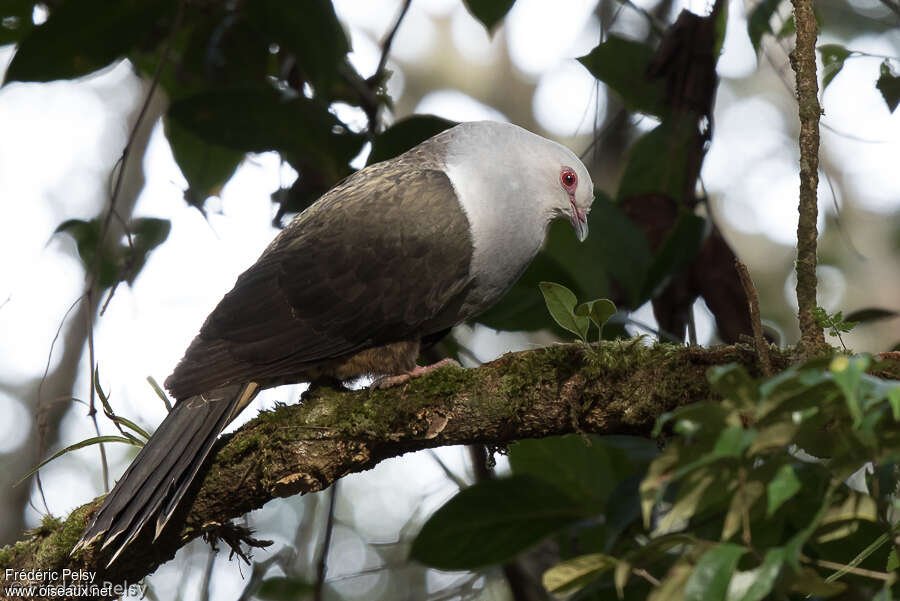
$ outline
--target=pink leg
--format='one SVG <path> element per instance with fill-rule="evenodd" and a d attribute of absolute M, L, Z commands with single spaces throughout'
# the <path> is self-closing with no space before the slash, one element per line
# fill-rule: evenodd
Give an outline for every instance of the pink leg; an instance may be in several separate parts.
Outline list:
<path fill-rule="evenodd" d="M 372 383 L 371 387 L 375 389 L 387 389 L 407 382 L 411 379 L 422 376 L 436 369 L 448 366 L 463 367 L 456 361 L 450 358 L 446 358 L 428 366 L 417 366 L 411 371 L 401 374 L 390 376 L 384 376 L 377 379 Z"/>

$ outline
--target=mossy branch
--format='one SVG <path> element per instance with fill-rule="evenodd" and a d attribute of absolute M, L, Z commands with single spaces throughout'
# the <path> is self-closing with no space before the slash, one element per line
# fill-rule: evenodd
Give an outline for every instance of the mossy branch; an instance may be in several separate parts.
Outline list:
<path fill-rule="evenodd" d="M 582 432 L 649 436 L 658 416 L 679 406 L 712 397 L 705 376 L 709 366 L 738 361 L 759 374 L 755 349 L 739 346 L 704 349 L 662 345 L 648 347 L 638 341 L 607 342 L 591 347 L 582 344 L 562 345 L 507 355 L 477 369 L 444 368 L 393 389 L 348 391 L 318 388 L 303 396 L 302 402 L 263 413 L 218 444 L 216 456 L 201 476 L 173 524 L 153 545 L 147 537 L 140 538 L 110 567 L 105 569 L 105 553 L 92 548 L 70 557 L 69 553 L 102 497 L 74 510 L 66 520 L 49 519 L 26 540 L 0 550 L 0 576 L 9 568 L 20 570 L 87 570 L 97 573 L 97 581 L 134 583 L 157 568 L 190 540 L 203 534 L 233 541 L 247 535 L 228 526 L 229 522 L 275 498 L 322 490 L 347 474 L 369 469 L 382 460 L 412 451 L 447 445 L 478 443 L 496 445 L 519 439 Z M 776 369 L 783 369 L 789 361 L 787 353 L 772 352 Z"/>
<path fill-rule="evenodd" d="M 812 0 L 792 0 L 796 30 L 796 46 L 791 55 L 791 64 L 796 74 L 800 124 L 799 144 L 800 152 L 800 189 L 796 271 L 797 277 L 798 318 L 801 333 L 800 350 L 803 355 L 809 357 L 819 354 L 827 348 L 822 329 L 811 314 L 817 304 L 816 297 L 817 277 L 816 273 L 817 257 L 817 204 L 819 133 L 821 110 L 818 99 L 815 46 L 817 37 L 817 27 Z"/>

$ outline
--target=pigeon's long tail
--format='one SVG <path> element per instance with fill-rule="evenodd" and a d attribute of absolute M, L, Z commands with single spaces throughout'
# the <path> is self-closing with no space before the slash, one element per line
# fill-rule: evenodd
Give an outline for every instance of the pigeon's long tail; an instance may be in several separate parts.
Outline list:
<path fill-rule="evenodd" d="M 210 451 L 217 437 L 227 425 L 255 396 L 260 388 L 254 383 L 230 385 L 177 402 L 104 501 L 72 552 L 101 538 L 105 539 L 101 548 L 113 545 L 118 546 L 107 565 L 112 564 L 123 550 L 132 542 L 148 523 L 155 519 L 155 540 L 168 522 Z"/>

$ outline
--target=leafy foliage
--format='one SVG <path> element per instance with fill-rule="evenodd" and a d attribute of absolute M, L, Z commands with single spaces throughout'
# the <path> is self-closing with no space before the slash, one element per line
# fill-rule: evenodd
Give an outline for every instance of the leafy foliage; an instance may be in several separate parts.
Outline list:
<path fill-rule="evenodd" d="M 819 326 L 824 329 L 828 329 L 831 336 L 838 337 L 842 346 L 846 349 L 841 334 L 850 332 L 858 323 L 857 321 L 844 320 L 843 313 L 839 311 L 833 315 L 829 314 L 821 307 L 816 307 L 813 311 L 813 316 Z"/>
<path fill-rule="evenodd" d="M 493 34 L 496 28 L 514 4 L 515 0 L 464 0 L 465 5 L 469 12 L 479 20 L 485 27 L 489 33 Z"/>
<path fill-rule="evenodd" d="M 627 599 L 646 590 L 648 576 L 654 583 L 652 599 L 764 599 L 773 594 L 828 596 L 851 588 L 893 598 L 899 582 L 889 567 L 897 562 L 889 541 L 896 533 L 888 518 L 895 504 L 896 475 L 900 460 L 900 383 L 865 374 L 872 365 L 869 356 L 838 356 L 828 364 L 818 361 L 794 367 L 765 381 L 752 378 L 741 366 L 731 365 L 710 369 L 709 381 L 722 401 L 696 403 L 661 417 L 657 429 L 673 433 L 666 449 L 648 463 L 609 439 L 589 437 L 590 444 L 576 436 L 518 443 L 509 450 L 514 482 L 527 472 L 531 485 L 556 498 L 544 501 L 557 512 L 565 502 L 582 520 L 554 523 L 551 538 L 560 545 L 561 562 L 544 575 L 547 590 L 579 599 L 614 599 L 617 591 Z M 456 565 L 472 568 L 486 564 L 480 548 L 498 535 L 495 525 L 480 525 L 455 552 Z M 494 483 L 478 483 L 458 496 L 482 494 L 481 500 L 502 507 L 502 496 Z M 847 484 L 847 478 L 870 461 L 875 468 L 862 492 Z M 468 532 L 479 518 L 456 507 L 455 528 Z M 514 541 L 522 552 L 536 543 L 537 537 L 508 542 L 503 557 L 511 556 Z M 869 572 L 852 569 L 838 575 L 835 565 L 862 567 Z M 441 523 L 448 535 L 454 529 L 443 513 Z M 640 513 L 622 514 L 622 509 L 640 505 Z M 432 566 L 426 555 L 415 556 Z M 423 531 L 433 531 L 430 520 Z"/>
<path fill-rule="evenodd" d="M 583 342 L 587 342 L 588 332 L 591 321 L 600 329 L 600 338 L 602 338 L 603 327 L 606 323 L 616 312 L 616 305 L 607 299 L 599 299 L 578 304 L 577 298 L 573 292 L 564 286 L 550 282 L 540 282 L 540 288 L 549 312 L 558 325 L 579 337 Z"/>

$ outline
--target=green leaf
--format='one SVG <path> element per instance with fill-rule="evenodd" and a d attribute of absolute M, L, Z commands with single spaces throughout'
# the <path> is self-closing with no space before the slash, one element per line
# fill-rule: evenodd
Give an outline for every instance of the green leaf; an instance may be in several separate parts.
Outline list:
<path fill-rule="evenodd" d="M 144 265 L 150 252 L 166 240 L 171 230 L 171 222 L 165 219 L 151 218 L 138 218 L 131 221 L 129 225 L 132 235 L 133 248 L 129 248 L 127 252 L 131 255 L 131 261 L 128 267 L 127 281 L 131 284 Z"/>
<path fill-rule="evenodd" d="M 114 2 L 103 0 L 73 0 L 61 4 L 53 10 L 45 23 L 32 29 L 21 41 L 6 73 L 5 83 L 13 81 L 27 81 L 42 82 L 79 77 L 106 66 L 125 55 L 129 50 L 141 44 L 153 33 L 160 30 L 166 31 L 165 21 L 173 14 L 177 5 L 177 0 L 121 0 Z"/>
<path fill-rule="evenodd" d="M 617 312 L 617 308 L 613 302 L 606 298 L 587 302 L 579 305 L 575 308 L 575 316 L 587 316 L 600 329 L 600 339 L 602 335 L 603 328 L 608 320 Z"/>
<path fill-rule="evenodd" d="M 621 203 L 631 197 L 652 194 L 660 194 L 677 201 L 681 201 L 685 193 L 685 179 L 696 133 L 695 125 L 690 124 L 690 120 L 673 118 L 665 120 L 654 129 L 642 135 L 631 147 L 625 169 L 620 179 L 617 200 Z"/>
<path fill-rule="evenodd" d="M 641 300 L 651 298 L 661 291 L 673 278 L 686 270 L 693 262 L 703 242 L 707 227 L 706 219 L 682 209 L 673 229 L 668 235 L 656 254 L 652 263 L 646 274 L 642 289 Z"/>
<path fill-rule="evenodd" d="M 259 86 L 204 92 L 173 102 L 169 109 L 169 118 L 207 142 L 243 152 L 261 152 L 273 150 L 284 153 L 290 162 L 296 166 L 311 163 L 338 177 L 346 172 L 348 163 L 359 151 L 364 141 L 361 135 L 347 132 L 343 125 L 325 107 L 305 98 L 286 94 L 267 86 Z"/>
<path fill-rule="evenodd" d="M 885 569 L 886 572 L 890 573 L 895 571 L 900 570 L 900 558 L 898 558 L 898 554 L 896 549 L 892 549 L 889 553 Z"/>
<path fill-rule="evenodd" d="M 482 481 L 460 492 L 432 515 L 422 528 L 412 545 L 410 557 L 428 566 L 444 570 L 469 570 L 506 561 L 551 533 L 588 517 L 569 496 L 545 482 L 526 475 L 515 475 L 508 478 Z"/>
<path fill-rule="evenodd" d="M 57 458 L 71 451 L 77 450 L 91 445 L 116 442 L 124 443 L 135 446 L 141 446 L 135 439 L 121 436 L 105 435 L 90 438 L 66 447 L 60 450 L 41 462 L 35 467 L 19 479 L 14 485 L 18 485 L 45 465 Z"/>
<path fill-rule="evenodd" d="M 892 411 L 893 417 L 895 421 L 900 421 L 900 387 L 896 387 L 887 392 L 887 397 Z"/>
<path fill-rule="evenodd" d="M 684 601 L 707 601 L 726 600 L 728 586 L 738 561 L 746 550 L 742 545 L 730 544 L 721 544 L 710 549 L 703 553 L 698 561 L 685 586 L 684 593 Z"/>
<path fill-rule="evenodd" d="M 542 582 L 546 590 L 556 595 L 566 595 L 578 591 L 605 572 L 617 564 L 616 558 L 598 553 L 593 553 L 576 557 L 562 562 L 544 572 Z"/>
<path fill-rule="evenodd" d="M 210 196 L 218 196 L 223 188 L 245 156 L 243 152 L 208 142 L 199 136 L 167 117 L 164 121 L 164 130 L 176 162 L 188 183 L 189 189 L 187 193 L 192 205 L 201 208 L 204 201 Z"/>
<path fill-rule="evenodd" d="M 773 515 L 781 505 L 787 501 L 799 492 L 801 488 L 801 483 L 792 466 L 788 464 L 781 467 L 777 472 L 774 478 L 768 483 L 767 488 L 768 503 L 767 510 L 767 516 Z"/>
<path fill-rule="evenodd" d="M 850 56 L 852 52 L 846 48 L 838 44 L 825 44 L 817 47 L 822 57 L 823 63 L 823 90 L 827 87 L 838 73 L 842 70 L 845 60 Z"/>
<path fill-rule="evenodd" d="M 172 406 L 166 394 L 152 376 L 147 376 L 146 380 L 157 395 L 161 399 L 164 404 L 166 408 L 167 412 L 171 412 Z"/>
<path fill-rule="evenodd" d="M 253 597 L 269 601 L 302 601 L 303 599 L 310 598 L 315 591 L 315 587 L 301 579 L 288 577 L 271 577 L 262 581 Z"/>
<path fill-rule="evenodd" d="M 457 124 L 456 122 L 431 115 L 413 115 L 395 123 L 390 127 L 376 136 L 366 164 L 374 164 L 395 157 L 410 149 L 429 138 Z"/>
<path fill-rule="evenodd" d="M 839 355 L 833 359 L 829 367 L 835 381 L 843 393 L 849 411 L 854 421 L 854 427 L 859 427 L 862 422 L 863 415 L 859 395 L 859 387 L 862 377 L 870 363 L 870 357 L 862 356 L 849 358 L 843 355 Z"/>
<path fill-rule="evenodd" d="M 876 83 L 876 87 L 881 93 L 881 94 L 892 114 L 900 103 L 900 76 L 896 75 L 889 61 L 886 58 L 880 66 L 880 75 Z"/>
<path fill-rule="evenodd" d="M 736 601 L 761 601 L 769 595 L 773 588 L 779 576 L 785 560 L 785 554 L 784 549 L 779 548 L 775 548 L 767 551 L 762 565 L 749 573 L 752 574 L 751 584 L 743 594 Z"/>
<path fill-rule="evenodd" d="M 752 429 L 746 429 L 741 426 L 730 426 L 722 430 L 713 448 L 713 454 L 722 457 L 739 457 L 753 441 L 756 435 L 756 430 Z"/>
<path fill-rule="evenodd" d="M 751 42 L 756 53 L 759 53 L 762 35 L 774 33 L 771 26 L 771 20 L 782 0 L 762 0 L 753 10 L 750 14 L 747 20 L 748 33 Z"/>
<path fill-rule="evenodd" d="M 117 258 L 109 252 L 103 252 L 98 267 L 96 263 L 96 255 L 98 251 L 100 235 L 101 221 L 95 218 L 89 221 L 74 219 L 66 220 L 58 226 L 53 234 L 67 233 L 75 239 L 78 253 L 86 272 L 90 273 L 96 266 L 99 270 L 97 282 L 101 288 L 107 288 L 111 286 L 117 281 L 119 269 Z"/>
<path fill-rule="evenodd" d="M 294 55 L 304 79 L 311 83 L 316 97 L 330 97 L 331 84 L 350 48 L 346 34 L 337 18 L 331 0 L 306 0 L 302 2 L 286 2 L 282 0 L 254 0 L 246 5 L 250 22 L 262 32 L 268 41 L 274 41 Z"/>
<path fill-rule="evenodd" d="M 16 43 L 32 30 L 33 26 L 33 22 L 32 17 L 34 9 L 35 0 L 6 0 L 0 8 L 0 46 L 8 44 Z"/>
<path fill-rule="evenodd" d="M 589 445 L 580 435 L 571 435 L 519 441 L 509 446 L 509 460 L 512 473 L 529 475 L 542 480 L 565 492 L 588 510 L 600 511 L 617 483 L 633 470 L 621 451 L 605 444 L 600 437 L 591 436 Z"/>
<path fill-rule="evenodd" d="M 594 77 L 603 82 L 620 96 L 627 107 L 635 111 L 661 116 L 666 114 L 664 82 L 660 79 L 649 80 L 645 74 L 654 51 L 647 44 L 613 35 L 609 35 L 606 41 L 597 46 L 587 55 L 576 59 L 587 68 Z"/>
<path fill-rule="evenodd" d="M 708 370 L 707 378 L 713 391 L 730 400 L 737 401 L 743 406 L 755 405 L 759 398 L 759 388 L 743 366 L 735 363 L 713 367 Z"/>
<path fill-rule="evenodd" d="M 548 310 L 553 318 L 561 327 L 578 336 L 581 340 L 586 341 L 587 333 L 590 321 L 587 317 L 576 316 L 574 310 L 577 303 L 577 299 L 574 293 L 564 286 L 551 282 L 541 282 L 539 285 Z"/>
<path fill-rule="evenodd" d="M 482 23 L 492 36 L 497 26 L 506 15 L 513 5 L 516 0 L 464 0 L 464 3 L 469 12 Z"/>

